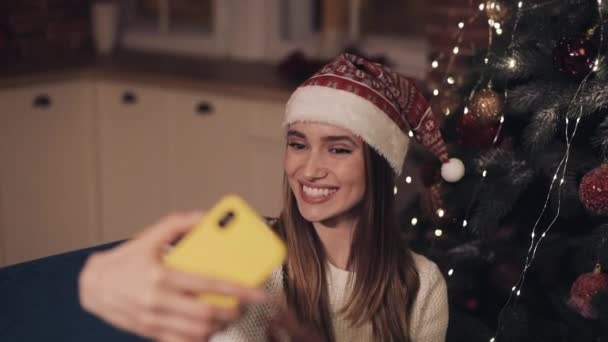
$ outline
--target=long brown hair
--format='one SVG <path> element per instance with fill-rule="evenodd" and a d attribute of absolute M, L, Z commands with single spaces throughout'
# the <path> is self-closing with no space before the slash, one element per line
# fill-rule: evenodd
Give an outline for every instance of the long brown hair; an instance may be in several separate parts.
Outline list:
<path fill-rule="evenodd" d="M 362 202 L 357 208 L 361 212 L 355 229 L 349 259 L 349 265 L 355 273 L 351 294 L 343 311 L 350 323 L 355 326 L 371 321 L 374 338 L 379 341 L 399 341 L 410 342 L 409 325 L 413 305 L 419 286 L 419 277 L 412 257 L 408 250 L 406 242 L 397 226 L 393 208 L 394 173 L 385 159 L 366 144 L 364 150 L 365 158 L 366 190 Z M 303 323 L 308 324 L 322 332 L 328 341 L 335 341 L 329 306 L 329 298 L 326 277 L 326 256 L 323 246 L 312 225 L 301 216 L 294 196 L 286 179 L 284 185 L 284 207 L 280 217 L 279 232 L 287 242 L 288 256 L 284 269 L 284 288 L 288 304 L 292 308 Z"/>

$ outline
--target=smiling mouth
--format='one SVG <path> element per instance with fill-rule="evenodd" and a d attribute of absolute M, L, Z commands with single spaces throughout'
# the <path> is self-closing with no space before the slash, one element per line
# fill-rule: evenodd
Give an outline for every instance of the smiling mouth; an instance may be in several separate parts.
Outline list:
<path fill-rule="evenodd" d="M 302 196 L 303 200 L 309 203 L 319 203 L 324 202 L 330 199 L 338 190 L 338 188 L 318 187 L 313 187 L 306 185 L 302 184 Z"/>
<path fill-rule="evenodd" d="M 303 185 L 303 192 L 307 195 L 313 197 L 321 197 L 328 196 L 336 192 L 338 190 L 335 188 L 316 188 Z"/>

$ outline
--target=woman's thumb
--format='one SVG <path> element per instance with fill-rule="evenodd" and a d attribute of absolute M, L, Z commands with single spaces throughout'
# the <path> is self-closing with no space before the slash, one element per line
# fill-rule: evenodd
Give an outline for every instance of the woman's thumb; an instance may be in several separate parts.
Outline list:
<path fill-rule="evenodd" d="M 151 245 L 156 252 L 160 252 L 164 251 L 166 247 L 178 239 L 191 230 L 193 226 L 200 222 L 204 215 L 204 213 L 200 211 L 193 211 L 191 212 L 177 213 L 169 215 L 161 220 L 156 224 L 145 230 L 140 237 L 143 242 Z"/>

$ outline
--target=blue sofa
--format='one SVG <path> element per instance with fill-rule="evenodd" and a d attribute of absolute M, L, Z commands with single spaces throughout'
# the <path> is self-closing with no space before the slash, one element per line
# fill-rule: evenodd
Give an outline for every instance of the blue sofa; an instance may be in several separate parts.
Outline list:
<path fill-rule="evenodd" d="M 0 269 L 0 342 L 54 341 L 143 341 L 142 339 L 114 328 L 82 310 L 78 300 L 77 281 L 79 272 L 88 256 L 93 252 L 110 248 L 119 243 L 113 243 L 53 256 Z"/>

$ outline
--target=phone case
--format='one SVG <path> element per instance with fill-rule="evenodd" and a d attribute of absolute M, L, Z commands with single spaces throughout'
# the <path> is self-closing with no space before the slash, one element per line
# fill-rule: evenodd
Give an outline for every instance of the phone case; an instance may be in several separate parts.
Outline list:
<path fill-rule="evenodd" d="M 271 229 L 262 218 L 239 197 L 235 195 L 228 195 L 221 199 L 209 213 L 164 256 L 164 263 L 169 267 L 186 272 L 198 274 L 215 279 L 230 281 L 248 287 L 259 287 L 266 281 L 273 271 L 282 264 L 286 256 L 286 248 L 283 242 Z M 201 294 L 201 299 L 214 305 L 225 307 L 230 307 L 237 304 L 236 299 L 228 296 L 207 294 Z"/>

